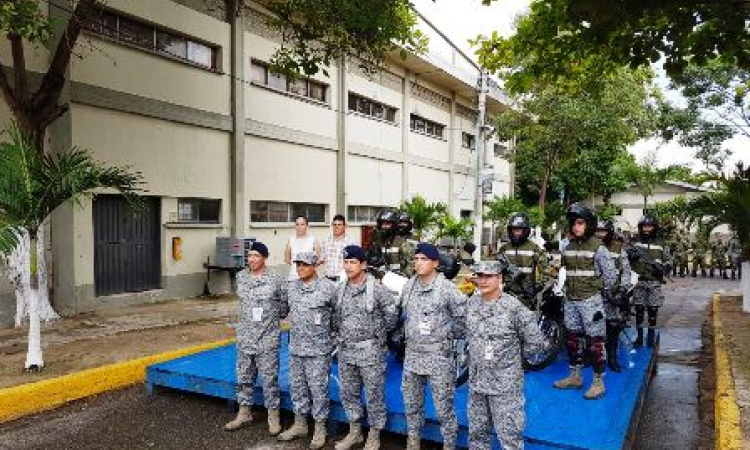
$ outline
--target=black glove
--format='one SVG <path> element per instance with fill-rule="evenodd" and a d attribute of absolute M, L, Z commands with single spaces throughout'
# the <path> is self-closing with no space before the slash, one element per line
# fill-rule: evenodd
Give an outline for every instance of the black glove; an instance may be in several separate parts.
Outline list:
<path fill-rule="evenodd" d="M 641 258 L 641 256 L 638 250 L 634 247 L 631 246 L 626 248 L 626 253 L 628 258 L 631 263 L 639 261 Z"/>
<path fill-rule="evenodd" d="M 604 288 L 601 293 L 604 301 L 604 302 L 609 303 L 615 303 L 615 299 L 613 294 L 611 290 L 607 288 Z"/>

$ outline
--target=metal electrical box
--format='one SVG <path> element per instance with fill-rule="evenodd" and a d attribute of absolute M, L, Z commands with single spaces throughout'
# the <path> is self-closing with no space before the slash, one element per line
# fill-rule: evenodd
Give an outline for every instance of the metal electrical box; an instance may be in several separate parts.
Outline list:
<path fill-rule="evenodd" d="M 247 255 L 252 244 L 256 240 L 253 238 L 243 238 L 221 237 L 216 237 L 216 244 L 215 266 L 226 268 L 241 268 L 245 267 Z"/>

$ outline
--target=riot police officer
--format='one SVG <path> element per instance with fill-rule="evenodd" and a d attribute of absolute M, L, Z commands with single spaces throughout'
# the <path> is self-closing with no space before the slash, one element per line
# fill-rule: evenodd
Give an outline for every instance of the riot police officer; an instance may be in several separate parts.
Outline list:
<path fill-rule="evenodd" d="M 563 250 L 562 265 L 566 270 L 566 300 L 564 304 L 564 320 L 568 333 L 567 346 L 570 363 L 570 371 L 568 376 L 556 382 L 553 387 L 560 389 L 580 389 L 583 385 L 582 369 L 585 348 L 589 348 L 593 360 L 594 380 L 584 396 L 587 400 L 602 398 L 606 393 L 603 376 L 606 366 L 606 350 L 605 346 L 606 324 L 603 299 L 611 300 L 616 279 L 616 273 L 608 251 L 601 241 L 594 236 L 597 226 L 597 220 L 590 208 L 583 204 L 577 203 L 570 206 L 566 214 L 570 238 L 568 244 Z"/>
<path fill-rule="evenodd" d="M 628 255 L 632 268 L 639 276 L 638 282 L 634 288 L 633 301 L 635 308 L 637 335 L 634 346 L 643 346 L 643 330 L 644 312 L 648 312 L 648 324 L 647 345 L 652 348 L 655 344 L 658 309 L 663 305 L 664 299 L 661 284 L 665 283 L 664 278 L 671 270 L 671 256 L 668 247 L 658 238 L 659 224 L 656 218 L 647 214 L 638 221 L 638 235 L 631 241 L 631 245 L 628 249 Z"/>
<path fill-rule="evenodd" d="M 374 237 L 368 252 L 368 265 L 376 269 L 401 272 L 408 276 L 413 272 L 413 245 L 408 240 L 412 231 L 412 222 L 410 217 L 406 214 L 393 209 L 388 209 L 380 212 L 376 219 L 376 229 Z"/>
<path fill-rule="evenodd" d="M 534 300 L 537 293 L 548 279 L 548 259 L 541 247 L 529 239 L 531 228 L 529 217 L 523 213 L 516 213 L 510 217 L 507 227 L 509 242 L 503 244 L 498 251 L 498 256 L 504 256 L 508 262 L 516 267 L 519 273 L 515 279 L 507 280 L 505 290 L 520 299 L 530 309 L 535 309 Z"/>
<path fill-rule="evenodd" d="M 613 263 L 616 274 L 616 281 L 613 287 L 614 295 L 604 301 L 604 308 L 606 319 L 606 346 L 608 367 L 615 372 L 620 372 L 621 368 L 617 359 L 617 353 L 620 333 L 624 327 L 625 318 L 623 312 L 629 308 L 627 294 L 631 287 L 631 270 L 624 247 L 623 242 L 615 237 L 614 224 L 612 220 L 600 220 L 597 225 L 596 237 L 603 242 Z"/>

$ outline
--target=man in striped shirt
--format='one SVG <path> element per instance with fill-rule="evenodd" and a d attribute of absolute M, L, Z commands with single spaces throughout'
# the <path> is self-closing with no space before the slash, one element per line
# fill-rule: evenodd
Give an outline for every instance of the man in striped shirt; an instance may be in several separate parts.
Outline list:
<path fill-rule="evenodd" d="M 321 252 L 323 260 L 320 264 L 324 265 L 325 276 L 330 280 L 336 282 L 340 281 L 339 277 L 343 272 L 343 252 L 344 248 L 350 245 L 354 245 L 350 238 L 346 235 L 346 221 L 343 215 L 339 214 L 334 216 L 331 224 L 332 232 L 323 242 Z"/>

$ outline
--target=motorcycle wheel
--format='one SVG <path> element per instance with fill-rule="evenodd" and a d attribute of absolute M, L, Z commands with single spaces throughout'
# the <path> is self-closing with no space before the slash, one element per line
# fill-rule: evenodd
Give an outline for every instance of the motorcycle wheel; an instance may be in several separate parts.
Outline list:
<path fill-rule="evenodd" d="M 563 347 L 565 338 L 565 330 L 563 321 L 561 317 L 555 317 L 540 315 L 538 321 L 545 343 L 544 349 L 536 353 L 528 355 L 523 354 L 523 364 L 525 370 L 534 371 L 542 370 L 555 361 Z"/>

